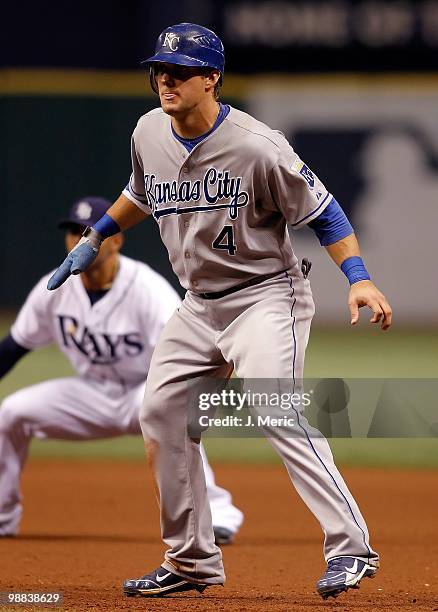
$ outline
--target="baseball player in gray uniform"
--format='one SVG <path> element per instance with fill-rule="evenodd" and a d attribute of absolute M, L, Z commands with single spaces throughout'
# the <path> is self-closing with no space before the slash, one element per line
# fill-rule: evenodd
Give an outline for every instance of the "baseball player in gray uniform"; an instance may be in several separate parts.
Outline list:
<path fill-rule="evenodd" d="M 84 270 L 97 254 L 105 238 L 150 216 L 156 220 L 173 268 L 187 292 L 181 307 L 167 323 L 152 357 L 141 416 L 142 430 L 153 464 L 160 495 L 162 537 L 168 546 L 162 566 L 140 578 L 124 581 L 125 595 L 158 596 L 186 590 L 203 591 L 207 586 L 225 583 L 221 551 L 215 544 L 198 439 L 188 436 L 187 424 L 189 382 L 202 377 L 228 377 L 233 369 L 242 380 L 270 379 L 298 390 L 303 376 L 304 358 L 314 306 L 305 264 L 302 271 L 293 250 L 286 225 L 296 229 L 309 225 L 350 282 L 349 304 L 352 325 L 357 322 L 361 306 L 368 306 L 373 312 L 371 320 L 386 329 L 392 324 L 389 303 L 371 281 L 362 260 L 354 232 L 337 201 L 293 149 L 283 135 L 244 113 L 218 101 L 225 66 L 222 41 L 211 31 L 199 25 L 183 23 L 165 29 L 158 38 L 155 54 L 146 60 L 153 89 L 158 93 L 161 106 L 140 118 L 132 137 L 132 174 L 127 186 L 103 219 L 85 231 L 82 239 L 49 281 L 48 289 L 58 288 L 68 276 Z M 322 526 L 327 569 L 316 585 L 321 597 L 336 596 L 376 573 L 379 563 L 377 552 L 371 547 L 367 527 L 358 507 L 334 463 L 328 443 L 322 436 L 314 436 L 300 409 L 292 409 L 296 424 L 293 435 L 270 435 L 269 440 L 283 460 L 294 486 Z"/>
<path fill-rule="evenodd" d="M 179 296 L 165 279 L 145 264 L 118 254 L 123 242 L 123 235 L 117 234 L 107 241 L 93 265 L 79 277 L 75 277 L 54 294 L 46 290 L 47 281 L 51 274 L 43 277 L 32 290 L 6 338 L 0 341 L 0 378 L 5 375 L 22 356 L 31 350 L 53 343 L 65 354 L 76 372 L 75 376 L 47 381 L 24 388 L 4 399 L 0 408 L 0 536 L 11 536 L 17 533 L 22 510 L 19 483 L 32 438 L 80 440 L 100 439 L 129 434 L 137 435 L 141 433 L 138 415 L 144 394 L 145 379 L 153 350 L 164 326 L 180 304 Z M 218 543 L 230 543 L 242 522 L 242 513 L 232 503 L 230 493 L 215 484 L 214 475 L 202 450 L 209 499 Z M 65 239 L 68 252 L 78 242 L 86 224 L 96 222 L 110 206 L 110 201 L 97 197 L 85 197 L 73 205 L 67 218 L 58 225 L 66 230 Z"/>

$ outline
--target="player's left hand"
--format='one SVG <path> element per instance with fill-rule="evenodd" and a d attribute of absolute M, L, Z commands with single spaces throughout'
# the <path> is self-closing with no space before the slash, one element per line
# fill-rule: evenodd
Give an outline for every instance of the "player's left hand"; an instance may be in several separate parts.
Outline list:
<path fill-rule="evenodd" d="M 385 297 L 369 279 L 352 284 L 350 288 L 348 303 L 351 315 L 351 324 L 354 325 L 359 321 L 359 307 L 367 306 L 373 311 L 373 315 L 370 321 L 372 323 L 379 323 L 381 320 L 381 330 L 387 330 L 391 326 L 392 318 L 392 311 L 390 306 Z"/>
<path fill-rule="evenodd" d="M 88 268 L 98 256 L 100 244 L 103 239 L 94 237 L 93 239 L 83 236 L 76 246 L 70 252 L 62 263 L 49 280 L 47 286 L 47 290 L 53 290 L 59 288 L 67 279 L 72 274 L 74 275 L 79 274 Z"/>

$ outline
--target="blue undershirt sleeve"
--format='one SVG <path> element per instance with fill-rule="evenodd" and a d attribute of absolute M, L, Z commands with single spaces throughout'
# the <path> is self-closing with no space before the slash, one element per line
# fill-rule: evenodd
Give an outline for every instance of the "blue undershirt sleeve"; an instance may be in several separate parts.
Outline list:
<path fill-rule="evenodd" d="M 20 358 L 26 354 L 29 350 L 16 343 L 12 336 L 8 334 L 4 339 L 0 341 L 0 379 L 18 362 Z"/>
<path fill-rule="evenodd" d="M 307 224 L 315 233 L 318 238 L 321 245 L 326 246 L 330 245 L 355 232 L 338 202 L 333 198 L 329 204 L 317 218 Z"/>

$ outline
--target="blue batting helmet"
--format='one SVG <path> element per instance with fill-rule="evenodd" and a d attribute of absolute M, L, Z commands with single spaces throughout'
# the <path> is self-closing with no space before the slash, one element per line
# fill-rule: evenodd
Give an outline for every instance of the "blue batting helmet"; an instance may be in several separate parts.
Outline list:
<path fill-rule="evenodd" d="M 155 54 L 142 62 L 143 65 L 149 65 L 155 62 L 160 62 L 195 67 L 207 67 L 219 70 L 222 76 L 224 69 L 224 47 L 219 37 L 212 31 L 200 25 L 189 23 L 181 23 L 167 28 L 159 35 L 156 45 Z"/>

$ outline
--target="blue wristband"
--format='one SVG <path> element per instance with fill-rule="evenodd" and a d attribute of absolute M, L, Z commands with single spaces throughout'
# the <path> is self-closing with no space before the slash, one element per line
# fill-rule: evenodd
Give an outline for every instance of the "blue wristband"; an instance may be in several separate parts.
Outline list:
<path fill-rule="evenodd" d="M 93 225 L 93 229 L 97 231 L 104 239 L 109 237 L 122 231 L 117 222 L 112 219 L 107 213 Z"/>
<path fill-rule="evenodd" d="M 358 256 L 351 256 L 344 260 L 341 265 L 341 269 L 348 279 L 350 284 L 351 285 L 357 282 L 365 280 L 370 280 L 370 276 L 367 271 L 363 262 L 362 258 Z"/>

